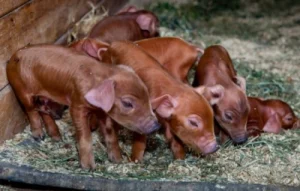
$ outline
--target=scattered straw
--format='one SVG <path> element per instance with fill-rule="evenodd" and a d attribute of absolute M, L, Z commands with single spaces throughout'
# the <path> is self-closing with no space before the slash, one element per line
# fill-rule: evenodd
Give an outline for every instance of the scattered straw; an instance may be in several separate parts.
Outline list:
<path fill-rule="evenodd" d="M 260 137 L 252 138 L 243 145 L 235 147 L 230 141 L 224 144 L 218 152 L 200 159 L 189 152 L 185 160 L 174 161 L 170 150 L 161 135 L 152 135 L 148 142 L 148 146 L 143 162 L 135 164 L 127 161 L 131 151 L 131 141 L 126 130 L 122 131 L 119 137 L 121 147 L 123 151 L 123 162 L 119 164 L 114 164 L 108 161 L 106 150 L 101 137 L 94 132 L 93 136 L 94 152 L 97 166 L 95 172 L 90 172 L 80 169 L 73 136 L 75 131 L 67 114 L 63 120 L 57 121 L 63 138 L 62 142 L 54 142 L 48 137 L 39 144 L 32 139 L 28 126 L 23 133 L 16 135 L 14 139 L 6 141 L 0 148 L 0 161 L 28 165 L 40 170 L 46 171 L 85 176 L 105 177 L 115 179 L 130 179 L 153 180 L 228 182 L 270 184 L 300 186 L 300 130 L 286 131 L 279 135 L 265 134 Z M 187 40 L 204 47 L 214 44 L 221 44 L 228 50 L 233 59 L 235 67 L 240 75 L 247 78 L 247 91 L 249 95 L 267 98 L 279 98 L 289 103 L 299 117 L 300 111 L 300 98 L 299 94 L 300 88 L 299 75 L 299 49 L 300 39 L 294 36 L 300 30 L 298 17 L 288 14 L 296 13 L 299 7 L 295 6 L 286 12 L 282 11 L 278 14 L 263 16 L 264 11 L 257 11 L 256 7 L 250 6 L 248 11 L 230 11 L 218 12 L 207 20 L 201 17 L 192 20 L 188 18 L 189 13 L 194 17 L 198 14 L 183 8 L 175 9 L 169 4 L 153 5 L 151 9 L 156 11 L 162 22 L 161 32 L 162 36 L 179 36 Z M 78 37 L 87 28 L 85 24 L 90 23 L 95 23 L 106 15 L 100 15 L 97 19 L 92 15 L 84 20 L 82 25 L 77 25 L 71 35 L 71 40 Z"/>

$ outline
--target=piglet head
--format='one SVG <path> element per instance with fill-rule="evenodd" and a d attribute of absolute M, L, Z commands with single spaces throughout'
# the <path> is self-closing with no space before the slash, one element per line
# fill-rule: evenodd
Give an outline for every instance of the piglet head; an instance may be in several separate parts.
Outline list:
<path fill-rule="evenodd" d="M 234 87 L 230 89 L 226 89 L 218 85 L 210 87 L 204 87 L 201 91 L 201 87 L 196 90 L 197 91 L 207 98 L 210 103 L 213 107 L 216 120 L 222 129 L 232 138 L 233 142 L 239 144 L 247 141 L 248 136 L 247 133 L 247 128 L 246 130 L 248 116 L 250 109 L 250 107 L 244 90 L 239 87 Z"/>
<path fill-rule="evenodd" d="M 169 126 L 172 133 L 173 133 L 185 144 L 196 151 L 205 154 L 213 153 L 218 149 L 213 127 L 213 112 L 210 106 L 206 100 L 200 95 L 199 95 L 191 89 L 188 92 L 188 90 L 181 94 L 181 96 L 176 97 L 172 97 L 168 95 L 164 97 L 157 99 L 164 99 L 160 106 L 156 108 L 155 113 L 156 111 L 157 115 L 164 119 Z"/>
<path fill-rule="evenodd" d="M 142 10 L 138 12 L 138 17 L 137 15 L 136 21 L 140 27 L 141 31 L 142 30 L 144 38 L 160 37 L 159 36 L 159 21 L 155 14 L 154 14 L 151 12 L 144 10 Z"/>
<path fill-rule="evenodd" d="M 130 67 L 120 65 L 118 68 L 118 72 L 109 79 L 103 81 L 99 86 L 92 89 L 85 95 L 86 100 L 91 104 L 102 109 L 104 111 L 114 120 L 121 125 L 133 131 L 143 134 L 148 134 L 158 129 L 160 126 L 156 117 L 152 110 L 152 109 L 147 88 L 137 75 L 136 75 Z"/>
<path fill-rule="evenodd" d="M 268 111 L 271 111 L 277 114 L 280 122 L 281 122 L 281 127 L 284 129 L 292 129 L 299 127 L 299 120 L 294 113 L 291 107 L 285 102 L 281 100 L 276 99 L 278 100 L 272 99 L 274 100 L 266 100 L 266 102 L 269 108 L 272 108 Z"/>

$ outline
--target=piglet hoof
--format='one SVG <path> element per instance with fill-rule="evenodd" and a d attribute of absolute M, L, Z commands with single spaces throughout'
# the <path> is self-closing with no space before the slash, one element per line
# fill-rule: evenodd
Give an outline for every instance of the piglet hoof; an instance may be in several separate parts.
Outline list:
<path fill-rule="evenodd" d="M 113 162 L 114 163 L 120 163 L 122 161 L 122 157 L 120 152 L 116 152 L 118 153 L 108 153 L 109 160 Z"/>
<path fill-rule="evenodd" d="M 44 140 L 45 138 L 45 134 L 41 131 L 32 131 L 32 135 L 34 139 L 34 140 L 39 142 Z"/>
<path fill-rule="evenodd" d="M 132 155 L 131 157 L 131 161 L 135 163 L 138 163 L 142 161 L 143 157 L 144 156 L 140 156 Z"/>
<path fill-rule="evenodd" d="M 57 136 L 53 136 L 51 137 L 53 141 L 58 142 L 62 140 L 61 136 L 59 135 Z"/>
<path fill-rule="evenodd" d="M 95 170 L 96 166 L 95 162 L 93 159 L 89 161 L 81 160 L 80 165 L 81 163 L 81 168 L 83 169 L 92 171 Z"/>
<path fill-rule="evenodd" d="M 183 153 L 174 153 L 174 159 L 177 160 L 184 160 L 185 158 L 185 154 Z"/>

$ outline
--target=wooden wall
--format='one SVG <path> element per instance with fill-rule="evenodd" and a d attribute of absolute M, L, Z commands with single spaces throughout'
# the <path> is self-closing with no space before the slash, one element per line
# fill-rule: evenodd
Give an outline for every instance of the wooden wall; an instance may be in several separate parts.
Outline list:
<path fill-rule="evenodd" d="M 10 87 L 6 77 L 6 64 L 10 57 L 16 50 L 29 44 L 49 43 L 53 43 L 60 37 L 89 11 L 92 9 L 88 2 L 90 2 L 96 5 L 100 3 L 104 5 L 105 8 L 115 11 L 123 5 L 126 0 L 0 0 L 0 42 L 1 46 L 0 53 L 0 144 L 4 140 L 10 138 L 15 134 L 23 130 L 27 123 L 26 118 L 15 97 L 13 92 Z"/>

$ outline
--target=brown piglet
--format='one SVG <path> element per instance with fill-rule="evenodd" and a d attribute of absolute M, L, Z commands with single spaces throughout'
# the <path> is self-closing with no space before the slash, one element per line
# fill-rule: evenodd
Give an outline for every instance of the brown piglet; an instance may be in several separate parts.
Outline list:
<path fill-rule="evenodd" d="M 246 123 L 249 111 L 249 106 L 245 92 L 246 86 L 245 80 L 237 75 L 228 52 L 221 46 L 212 46 L 206 49 L 204 52 L 199 48 L 179 38 L 171 37 L 162 37 L 158 38 L 152 38 L 134 42 L 144 49 L 148 53 L 158 60 L 159 63 L 164 66 L 169 73 L 177 79 L 185 83 L 189 83 L 187 78 L 188 72 L 197 60 L 197 56 L 203 54 L 200 58 L 196 71 L 194 86 L 198 86 L 194 89 L 207 98 L 213 107 L 216 121 L 231 137 L 235 143 L 244 143 L 247 139 Z M 220 85 L 224 90 L 224 94 L 215 93 L 212 91 L 207 91 L 207 88 L 216 85 Z M 217 104 L 215 100 L 219 100 Z M 215 91 L 220 92 L 221 90 Z"/>
<path fill-rule="evenodd" d="M 290 106 L 286 103 L 280 100 L 272 99 L 263 100 L 259 98 L 253 97 L 248 97 L 249 104 L 251 109 L 248 118 L 247 129 L 249 136 L 255 136 L 260 135 L 261 132 L 280 133 L 282 129 L 296 129 L 300 128 L 300 120 L 296 116 Z"/>
<path fill-rule="evenodd" d="M 167 140 L 176 159 L 183 159 L 185 156 L 184 144 L 203 154 L 207 154 L 215 152 L 218 148 L 214 132 L 213 123 L 213 112 L 208 102 L 204 97 L 200 95 L 190 87 L 174 79 L 157 61 L 138 46 L 130 42 L 113 42 L 106 52 L 98 51 L 99 57 L 105 62 L 115 64 L 123 64 L 132 67 L 137 74 L 146 85 L 149 91 L 153 108 L 165 129 L 165 135 Z M 132 161 L 138 161 L 142 160 L 146 144 L 146 136 L 136 134 L 135 137 L 132 152 Z"/>
<path fill-rule="evenodd" d="M 51 115 L 36 110 L 40 105 L 35 102 L 36 96 L 56 102 L 56 103 L 69 106 L 72 120 L 76 130 L 76 139 L 77 139 L 80 163 L 83 168 L 95 169 L 95 165 L 92 147 L 92 141 L 91 130 L 89 126 L 89 117 L 93 115 L 97 116 L 98 120 L 106 124 L 105 118 L 109 117 L 121 125 L 133 131 L 140 133 L 147 134 L 156 130 L 160 126 L 150 104 L 149 95 L 148 91 L 145 85 L 137 75 L 127 66 L 122 65 L 118 66 L 108 65 L 97 61 L 75 50 L 55 45 L 35 45 L 37 46 L 26 47 L 19 50 L 12 56 L 7 66 L 7 76 L 10 84 L 20 102 L 24 107 L 29 119 L 33 137 L 38 140 L 43 139 L 44 135 L 41 123 L 40 116 L 44 122 L 47 132 L 54 139 L 60 139 L 60 134 L 57 126 Z M 109 143 L 113 144 L 110 139 Z"/>
<path fill-rule="evenodd" d="M 158 38 L 153 38 L 136 41 L 134 42 L 145 50 L 149 54 L 155 58 L 173 77 L 183 82 L 188 84 L 188 73 L 192 66 L 197 60 L 202 53 L 203 55 L 203 50 L 200 48 L 187 42 L 180 38 L 174 37 L 156 37 Z"/>
<path fill-rule="evenodd" d="M 205 49 L 204 53 L 201 57 L 196 70 L 195 80 L 193 85 L 196 86 L 202 85 L 207 86 L 212 86 L 216 84 L 221 84 L 224 88 L 224 95 L 222 99 L 216 104 L 213 107 L 216 121 L 223 131 L 229 135 L 234 142 L 239 144 L 247 141 L 247 122 L 250 109 L 246 94 L 246 84 L 245 80 L 241 77 L 237 76 L 236 71 L 235 71 L 230 57 L 226 49 L 218 45 L 214 45 L 216 46 L 211 46 Z"/>
<path fill-rule="evenodd" d="M 158 32 L 159 25 L 159 21 L 156 15 L 150 11 L 144 10 L 138 10 L 132 6 L 128 8 L 121 11 L 117 14 L 112 16 L 108 16 L 99 22 L 93 27 L 88 36 L 89 38 L 93 38 L 104 42 L 111 43 L 115 41 L 125 40 L 134 41 L 146 38 L 149 38 L 159 36 L 159 30 Z"/>

